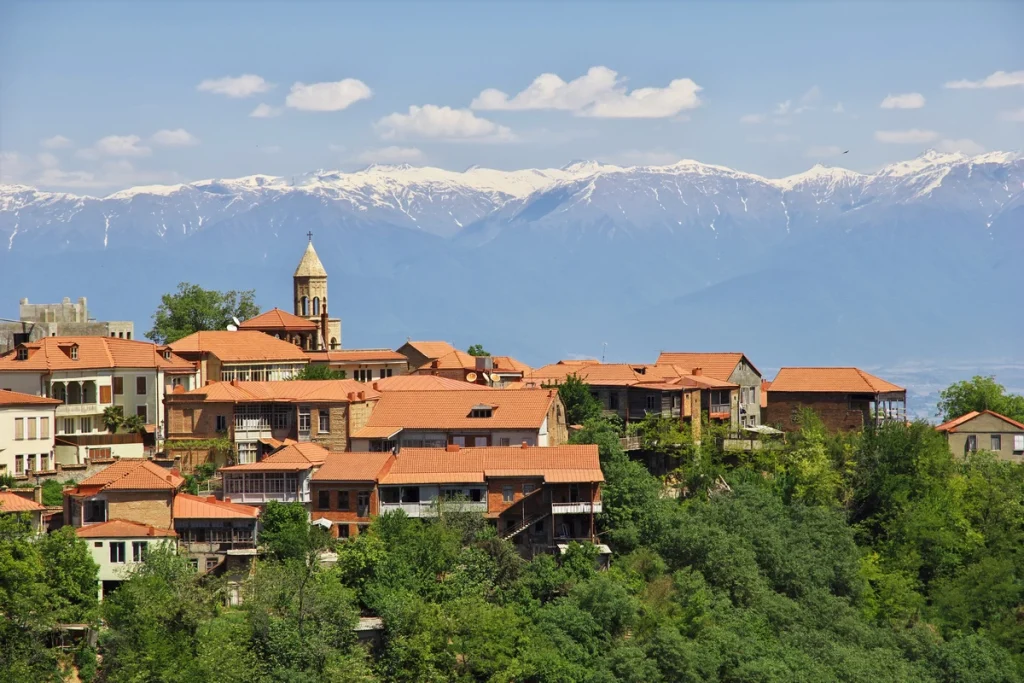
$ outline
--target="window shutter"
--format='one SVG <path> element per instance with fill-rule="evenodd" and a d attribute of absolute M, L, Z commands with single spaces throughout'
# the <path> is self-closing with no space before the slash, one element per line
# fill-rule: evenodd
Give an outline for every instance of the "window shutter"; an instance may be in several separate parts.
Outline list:
<path fill-rule="evenodd" d="M 113 377 L 113 393 L 116 395 L 121 395 L 124 393 L 123 388 L 123 377 Z"/>
<path fill-rule="evenodd" d="M 1013 450 L 1019 452 L 1024 451 L 1024 435 L 1014 435 L 1014 446 Z"/>
<path fill-rule="evenodd" d="M 24 439 L 24 418 L 15 418 L 15 440 L 20 440 Z"/>
<path fill-rule="evenodd" d="M 137 394 L 142 395 L 146 394 L 146 376 L 139 376 L 136 378 L 137 388 Z"/>
<path fill-rule="evenodd" d="M 49 416 L 45 417 L 41 417 L 40 420 L 40 435 L 39 435 L 41 439 L 48 439 L 50 435 L 49 424 Z"/>
<path fill-rule="evenodd" d="M 100 403 L 105 404 L 110 404 L 112 401 L 111 390 L 111 386 L 100 386 Z"/>

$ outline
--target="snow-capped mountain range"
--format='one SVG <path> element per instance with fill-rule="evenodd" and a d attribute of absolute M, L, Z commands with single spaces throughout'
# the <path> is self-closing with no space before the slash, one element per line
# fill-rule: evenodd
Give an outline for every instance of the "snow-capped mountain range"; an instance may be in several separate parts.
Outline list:
<path fill-rule="evenodd" d="M 785 362 L 853 361 L 851 350 L 873 359 L 886 353 L 1019 354 L 1024 323 L 1018 314 L 999 324 L 958 325 L 954 310 L 995 315 L 1019 300 L 1024 260 L 1024 158 L 1004 151 L 975 156 L 930 152 L 869 174 L 820 165 L 780 180 L 686 159 L 673 165 L 624 167 L 581 161 L 559 169 L 502 171 L 474 167 L 463 172 L 405 166 L 375 166 L 353 173 L 319 171 L 291 178 L 262 175 L 125 189 L 101 198 L 43 191 L 25 186 L 0 186 L 0 264 L 1 316 L 23 295 L 36 300 L 86 294 L 100 317 L 134 318 L 143 328 L 161 293 L 186 280 L 217 287 L 256 288 L 262 305 L 290 308 L 288 276 L 310 230 L 331 277 L 332 313 L 344 317 L 352 343 L 397 344 L 406 336 L 451 338 L 451 318 L 465 320 L 467 343 L 486 342 L 538 362 L 572 354 L 596 354 L 605 341 L 631 360 L 642 360 L 661 348 L 763 348 Z M 903 344 L 878 348 L 879 340 L 895 337 Z"/>

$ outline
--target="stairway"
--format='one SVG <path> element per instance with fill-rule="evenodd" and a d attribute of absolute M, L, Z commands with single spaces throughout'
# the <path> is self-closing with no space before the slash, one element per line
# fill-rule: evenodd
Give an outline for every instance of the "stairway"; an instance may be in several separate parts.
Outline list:
<path fill-rule="evenodd" d="M 509 540 L 521 533 L 537 522 L 542 520 L 551 515 L 550 511 L 547 511 L 534 516 L 524 521 L 512 530 L 505 533 L 502 537 L 505 540 Z"/>

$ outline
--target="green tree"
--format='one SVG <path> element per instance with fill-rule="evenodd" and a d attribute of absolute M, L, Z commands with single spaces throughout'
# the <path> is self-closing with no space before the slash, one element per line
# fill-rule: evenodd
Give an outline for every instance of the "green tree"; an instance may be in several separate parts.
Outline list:
<path fill-rule="evenodd" d="M 346 379 L 346 371 L 342 370 L 332 370 L 329 366 L 320 364 L 306 364 L 301 371 L 291 378 L 295 380 L 341 380 Z"/>
<path fill-rule="evenodd" d="M 467 353 L 472 356 L 477 357 L 484 357 L 492 355 L 487 351 L 484 348 L 481 344 L 473 344 L 467 349 Z"/>
<path fill-rule="evenodd" d="M 238 291 L 234 290 L 224 292 L 205 289 L 196 284 L 179 283 L 177 292 L 163 295 L 159 306 L 153 316 L 153 328 L 144 335 L 155 343 L 170 344 L 197 331 L 224 330 L 234 317 L 244 320 L 258 315 L 259 309 L 255 303 L 255 290 Z"/>
<path fill-rule="evenodd" d="M 600 417 L 601 413 L 601 406 L 597 399 L 592 395 L 590 386 L 584 382 L 575 374 L 570 374 L 558 388 L 558 394 L 565 408 L 567 425 L 583 425 L 587 420 Z"/>
<path fill-rule="evenodd" d="M 145 420 L 139 415 L 129 415 L 122 421 L 122 431 L 125 433 L 131 433 L 140 434 L 145 431 Z"/>
<path fill-rule="evenodd" d="M 105 408 L 102 415 L 102 421 L 105 428 L 112 434 L 117 433 L 121 428 L 124 422 L 125 418 L 123 407 L 118 405 L 112 405 Z"/>
<path fill-rule="evenodd" d="M 262 525 L 259 541 L 270 556 L 278 560 L 305 559 L 309 552 L 325 548 L 329 543 L 329 537 L 321 527 L 310 525 L 307 512 L 300 502 L 284 503 L 270 501 L 261 517 Z"/>
<path fill-rule="evenodd" d="M 98 617 L 97 577 L 99 568 L 92 557 L 88 544 L 77 536 L 73 527 L 65 526 L 38 539 L 38 548 L 45 566 L 46 582 L 53 591 L 53 602 L 51 607 L 57 620 L 62 623 L 93 623 Z"/>
<path fill-rule="evenodd" d="M 940 397 L 937 407 L 943 421 L 947 421 L 973 411 L 991 410 L 1018 421 L 1024 421 L 1024 396 L 1006 393 L 1005 387 L 995 381 L 993 376 L 975 376 L 970 380 L 964 380 L 953 384 L 940 392 Z"/>

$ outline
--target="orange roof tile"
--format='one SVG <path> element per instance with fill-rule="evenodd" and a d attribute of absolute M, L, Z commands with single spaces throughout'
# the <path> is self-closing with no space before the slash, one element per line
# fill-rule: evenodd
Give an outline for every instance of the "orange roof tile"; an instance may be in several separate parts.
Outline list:
<path fill-rule="evenodd" d="M 36 341 L 23 344 L 17 348 L 0 356 L 0 372 L 17 371 L 36 371 L 77 370 L 113 368 L 158 368 L 170 372 L 194 372 L 195 365 L 171 352 L 169 359 L 164 357 L 164 352 L 170 347 L 160 346 L 149 342 L 97 336 L 66 336 L 62 337 L 44 337 Z M 20 348 L 28 350 L 28 359 L 18 360 L 17 355 Z M 77 346 L 77 360 L 71 357 L 72 346 Z"/>
<path fill-rule="evenodd" d="M 669 390 L 685 387 L 692 388 L 729 388 L 737 385 L 706 375 L 691 375 L 690 370 L 670 365 L 588 363 L 581 365 L 576 365 L 561 362 L 536 369 L 526 375 L 523 380 L 529 383 L 560 384 L 570 375 L 575 375 L 590 386 L 645 386 L 652 389 Z"/>
<path fill-rule="evenodd" d="M 308 352 L 310 359 L 318 362 L 337 363 L 372 363 L 377 362 L 400 363 L 409 361 L 404 355 L 389 349 L 344 349 Z"/>
<path fill-rule="evenodd" d="M 0 513 L 43 511 L 47 508 L 42 505 L 31 500 L 8 491 L 0 491 Z"/>
<path fill-rule="evenodd" d="M 704 374 L 720 380 L 728 380 L 738 364 L 746 357 L 740 352 L 662 352 L 656 361 L 657 365 L 674 365 L 682 368 L 689 373 L 695 368 L 701 368 Z M 747 359 L 748 364 L 756 371 L 756 367 Z"/>
<path fill-rule="evenodd" d="M 524 374 L 531 371 L 531 368 L 527 365 L 510 356 L 492 356 L 494 370 L 498 372 L 518 372 Z"/>
<path fill-rule="evenodd" d="M 452 345 L 447 342 L 435 341 L 408 341 L 406 344 L 428 359 L 437 359 L 456 350 Z"/>
<path fill-rule="evenodd" d="M 603 482 L 597 445 L 565 445 L 553 447 L 494 447 L 468 448 L 451 451 L 444 449 L 404 448 L 396 458 L 388 473 L 380 478 L 380 484 L 479 483 L 490 477 L 537 477 L 553 483 L 576 482 Z"/>
<path fill-rule="evenodd" d="M 768 394 L 771 382 L 763 379 L 761 383 L 760 404 L 760 408 L 766 408 L 768 404 Z"/>
<path fill-rule="evenodd" d="M 105 522 L 81 527 L 76 530 L 76 535 L 80 538 L 135 538 L 158 537 L 177 537 L 176 531 L 158 528 L 148 525 L 125 520 L 116 519 Z"/>
<path fill-rule="evenodd" d="M 299 347 L 262 332 L 254 330 L 239 330 L 234 332 L 228 331 L 201 331 L 183 338 L 171 344 L 171 349 L 177 353 L 186 354 L 211 353 L 223 362 L 308 362 L 308 355 Z"/>
<path fill-rule="evenodd" d="M 904 392 L 905 389 L 854 367 L 823 367 L 819 368 L 807 367 L 790 367 L 781 369 L 771 384 L 771 392 L 826 392 L 875 394 L 880 393 Z"/>
<path fill-rule="evenodd" d="M 399 391 L 450 390 L 472 390 L 494 391 L 491 387 L 434 375 L 398 375 L 374 381 L 371 386 L 381 392 Z"/>
<path fill-rule="evenodd" d="M 275 307 L 248 320 L 244 321 L 239 325 L 239 329 L 250 330 L 278 330 L 311 332 L 317 330 L 318 326 L 316 322 L 292 314 Z"/>
<path fill-rule="evenodd" d="M 959 427 L 979 416 L 986 414 L 992 416 L 1020 429 L 1024 430 L 1024 424 L 1005 416 L 990 410 L 973 411 L 939 425 L 935 428 L 937 431 L 953 433 L 958 431 Z"/>
<path fill-rule="evenodd" d="M 33 405 L 52 406 L 61 405 L 62 401 L 55 399 L 18 392 L 16 392 L 6 389 L 0 389 L 0 407 L 11 406 Z"/>
<path fill-rule="evenodd" d="M 326 459 L 328 452 L 324 447 L 312 442 L 304 442 L 300 443 L 289 443 L 257 463 L 248 463 L 219 468 L 221 472 L 270 471 L 302 471 L 322 465 Z"/>
<path fill-rule="evenodd" d="M 329 453 L 323 466 L 311 477 L 315 481 L 352 481 L 367 482 L 376 481 L 388 472 L 395 457 L 388 452 L 354 453 L 345 453 Z"/>
<path fill-rule="evenodd" d="M 175 472 L 166 469 L 147 460 L 121 459 L 97 473 L 80 482 L 72 494 L 91 494 L 95 491 L 108 490 L 176 490 L 184 483 L 184 479 Z"/>
<path fill-rule="evenodd" d="M 205 386 L 183 393 L 172 394 L 168 396 L 170 402 L 202 400 L 213 402 L 230 402 L 235 403 L 256 402 L 260 403 L 331 402 L 362 401 L 379 397 L 380 393 L 373 389 L 371 385 L 346 379 L 347 380 L 288 380 L 257 382 L 231 381 L 213 382 Z M 359 393 L 363 393 L 363 399 L 359 398 Z"/>
<path fill-rule="evenodd" d="M 498 390 L 483 393 L 475 390 L 423 391 L 407 391 L 385 392 L 375 406 L 366 425 L 368 427 L 399 427 L 409 429 L 538 429 L 544 421 L 556 395 L 548 390 L 524 390 L 510 392 Z M 483 404 L 493 407 L 492 417 L 470 417 L 470 412 L 474 407 Z"/>
<path fill-rule="evenodd" d="M 429 361 L 425 364 L 421 365 L 419 369 L 434 369 L 443 370 L 462 369 L 470 371 L 476 371 L 476 358 L 465 352 L 453 349 L 451 352 Z"/>
<path fill-rule="evenodd" d="M 219 500 L 212 496 L 202 497 L 180 492 L 174 499 L 173 508 L 173 519 L 253 519 L 259 516 L 260 511 L 258 507 L 233 503 L 228 500 L 224 501 Z"/>

